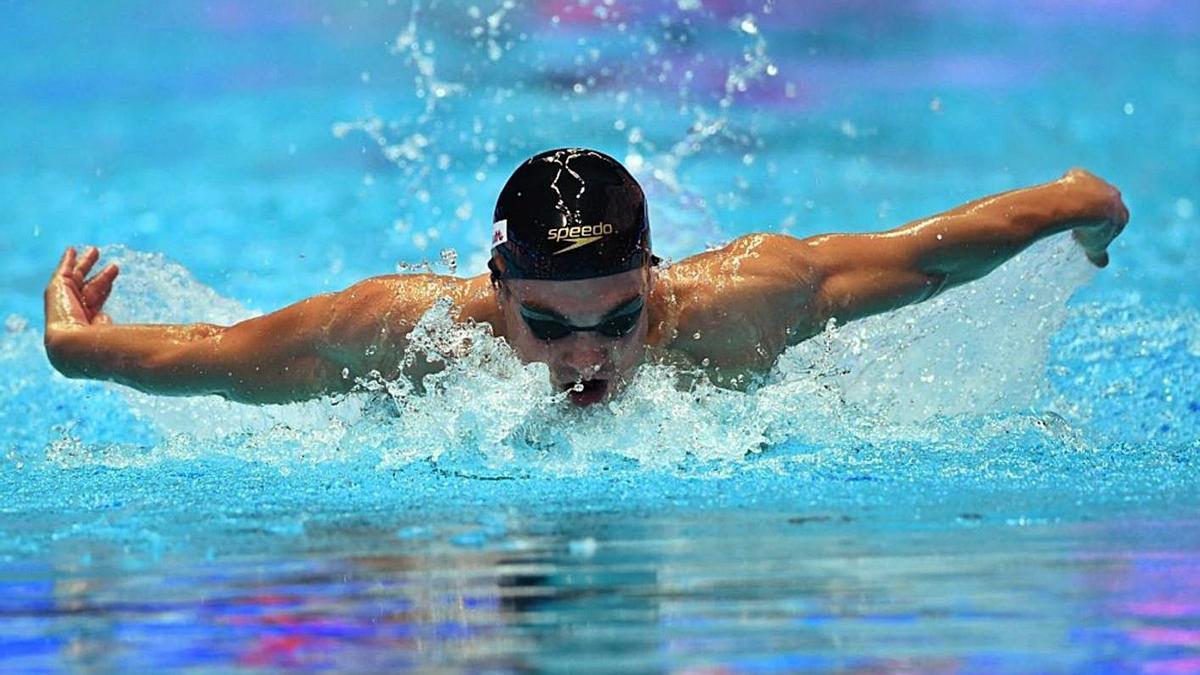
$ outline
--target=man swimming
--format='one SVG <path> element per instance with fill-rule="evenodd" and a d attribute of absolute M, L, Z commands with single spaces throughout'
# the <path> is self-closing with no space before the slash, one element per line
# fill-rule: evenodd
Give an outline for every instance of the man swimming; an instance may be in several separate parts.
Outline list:
<path fill-rule="evenodd" d="M 501 191 L 494 214 L 490 273 L 466 279 L 428 274 L 379 276 L 234 325 L 118 325 L 101 311 L 119 271 L 114 264 L 87 278 L 100 254 L 93 246 L 80 257 L 68 248 L 45 290 L 45 345 L 51 364 L 68 377 L 114 381 L 152 394 L 214 395 L 249 403 L 280 403 L 347 391 L 367 373 L 418 378 L 436 367 L 425 362 L 403 363 L 409 332 L 438 298 L 451 298 L 459 320 L 485 322 L 527 362 L 546 362 L 554 386 L 580 407 L 604 401 L 619 393 L 643 361 L 687 364 L 708 373 L 717 383 L 735 387 L 749 375 L 768 371 L 785 348 L 821 332 L 831 319 L 840 323 L 914 304 L 983 276 L 1039 239 L 1069 230 L 1094 265 L 1107 265 L 1107 247 L 1129 220 L 1119 192 L 1100 178 L 1076 168 L 1055 181 L 984 198 L 883 233 L 822 235 L 803 239 L 777 234 L 750 234 L 721 247 L 663 267 L 651 252 L 646 202 L 639 184 L 615 159 L 590 149 L 560 149 L 541 153 L 519 166 Z"/>

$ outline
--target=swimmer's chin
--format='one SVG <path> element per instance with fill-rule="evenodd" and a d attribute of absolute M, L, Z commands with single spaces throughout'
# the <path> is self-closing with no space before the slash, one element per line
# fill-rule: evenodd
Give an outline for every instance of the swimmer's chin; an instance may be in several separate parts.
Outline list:
<path fill-rule="evenodd" d="M 597 378 L 560 385 L 567 394 L 567 399 L 573 404 L 580 407 L 585 407 L 609 400 L 616 392 L 615 382 L 611 380 Z"/>

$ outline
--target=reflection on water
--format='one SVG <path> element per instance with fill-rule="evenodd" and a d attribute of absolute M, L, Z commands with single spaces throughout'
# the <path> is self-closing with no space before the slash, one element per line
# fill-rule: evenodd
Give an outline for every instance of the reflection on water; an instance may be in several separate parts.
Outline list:
<path fill-rule="evenodd" d="M 169 666 L 326 667 L 368 670 L 416 667 L 484 668 L 494 672 L 561 670 L 732 672 L 834 668 L 865 672 L 1120 668 L 1138 664 L 1167 673 L 1194 668 L 1200 655 L 1196 623 L 1200 616 L 1200 520 L 1013 525 L 977 513 L 932 514 L 931 523 L 900 524 L 874 513 L 763 512 L 643 517 L 581 514 L 556 521 L 523 520 L 515 514 L 433 529 L 413 522 L 389 531 L 350 522 L 326 531 L 311 531 L 274 559 L 166 559 L 134 569 L 121 568 L 128 559 L 110 543 L 74 547 L 50 569 L 9 569 L 0 606 L 5 631 L 0 667 L 35 668 L 58 664 L 103 671 Z"/>

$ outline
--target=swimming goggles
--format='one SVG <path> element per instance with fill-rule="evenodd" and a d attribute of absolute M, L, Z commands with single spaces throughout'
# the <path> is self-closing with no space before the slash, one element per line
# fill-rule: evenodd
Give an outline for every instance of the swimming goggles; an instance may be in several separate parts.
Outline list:
<path fill-rule="evenodd" d="M 644 298 L 638 296 L 615 311 L 599 323 L 591 326 L 578 326 L 564 322 L 561 317 L 549 314 L 521 305 L 519 309 L 521 315 L 535 337 L 546 341 L 562 339 L 576 332 L 595 332 L 610 338 L 620 338 L 630 333 L 638 323 L 644 306 Z"/>

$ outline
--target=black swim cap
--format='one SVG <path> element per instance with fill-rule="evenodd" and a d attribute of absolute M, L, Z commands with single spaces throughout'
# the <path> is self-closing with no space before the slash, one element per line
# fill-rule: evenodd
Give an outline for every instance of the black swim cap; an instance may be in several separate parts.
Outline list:
<path fill-rule="evenodd" d="M 612 157 L 593 150 L 565 148 L 543 152 L 527 160 L 514 171 L 499 195 L 494 213 L 491 268 L 494 278 L 573 280 L 600 277 L 621 273 L 658 261 L 650 252 L 650 233 L 644 192 L 630 173 Z"/>

